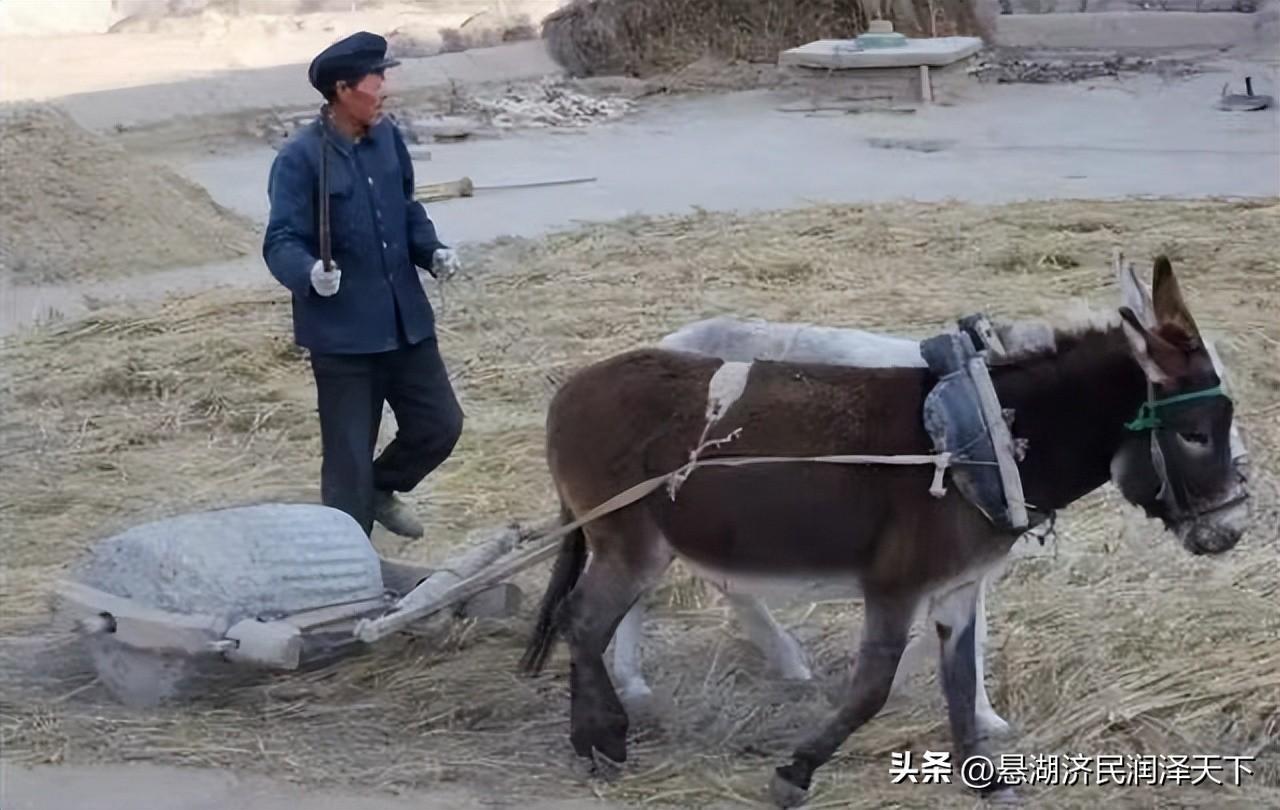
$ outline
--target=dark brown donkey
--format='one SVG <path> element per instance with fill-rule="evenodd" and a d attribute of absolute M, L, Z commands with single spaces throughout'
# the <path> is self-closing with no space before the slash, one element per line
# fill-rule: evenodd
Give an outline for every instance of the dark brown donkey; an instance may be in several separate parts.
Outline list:
<path fill-rule="evenodd" d="M 974 616 L 980 577 L 1007 553 L 1017 536 L 996 530 L 952 485 L 941 499 L 929 495 L 933 466 L 850 465 L 789 461 L 738 467 L 696 468 L 672 496 L 665 488 L 588 524 L 563 542 L 523 664 L 528 673 L 540 671 L 561 631 L 571 647 L 571 741 L 578 755 L 625 762 L 628 719 L 601 659 L 620 619 L 678 555 L 705 578 L 732 579 L 737 590 L 764 582 L 845 584 L 865 599 L 865 628 L 846 696 L 834 718 L 795 749 L 792 760 L 773 775 L 772 796 L 783 807 L 802 803 L 813 776 L 850 734 L 877 714 L 886 700 L 918 603 L 933 594 L 947 607 L 935 613 L 941 648 L 941 675 L 958 762 L 988 750 L 975 728 Z M 1027 505 L 1040 515 L 1066 506 L 1112 479 L 1127 499 L 1163 521 L 1191 553 L 1222 553 L 1237 544 L 1249 516 L 1246 484 L 1230 455 L 1232 410 L 1166 258 L 1156 260 L 1153 295 L 1130 273 L 1119 323 L 1059 331 L 1056 350 L 1029 354 L 991 371 L 1001 404 L 1015 410 L 1013 433 L 1027 444 L 1020 468 Z M 922 401 L 936 380 L 923 368 L 871 368 L 776 362 L 732 363 L 680 352 L 640 349 L 588 366 L 565 384 L 550 404 L 547 426 L 548 461 L 567 520 L 573 520 L 637 482 L 681 468 L 695 447 L 706 447 L 701 457 L 931 454 L 933 449 L 921 419 Z M 741 430 L 727 445 L 704 445 Z M 1004 787 L 993 780 L 983 791 Z"/>

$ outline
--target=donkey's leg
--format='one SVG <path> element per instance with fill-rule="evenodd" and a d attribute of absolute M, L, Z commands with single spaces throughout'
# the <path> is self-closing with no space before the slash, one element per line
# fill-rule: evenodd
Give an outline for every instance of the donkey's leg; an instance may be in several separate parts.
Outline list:
<path fill-rule="evenodd" d="M 579 581 L 566 600 L 560 622 L 570 649 L 571 741 L 578 755 L 593 758 L 597 753 L 615 762 L 625 762 L 628 716 L 613 687 L 602 657 L 619 623 L 638 598 L 656 583 L 672 558 L 664 540 L 642 514 L 632 510 L 624 515 L 612 516 L 587 529 L 592 554 Z"/>
<path fill-rule="evenodd" d="M 751 642 L 766 657 L 771 671 L 788 680 L 807 681 L 813 679 L 802 648 L 796 639 L 777 622 L 763 602 L 749 594 L 734 592 L 718 584 L 716 588 L 722 593 Z M 652 697 L 652 691 L 643 675 L 639 650 L 643 635 L 643 624 L 648 614 L 647 593 L 641 596 L 626 614 L 615 632 L 613 640 L 613 674 L 620 698 L 630 711 L 634 708 L 644 708 Z"/>
<path fill-rule="evenodd" d="M 898 664 L 907 640 L 907 633 L 916 614 L 918 598 L 890 598 L 868 594 L 865 599 L 866 613 L 860 646 L 846 696 L 837 714 L 819 731 L 796 748 L 791 764 L 776 769 L 771 785 L 772 798 L 780 807 L 791 807 L 803 802 L 815 771 L 829 760 L 849 736 L 878 713 L 888 698 Z"/>
<path fill-rule="evenodd" d="M 716 585 L 728 602 L 751 642 L 766 658 L 772 671 L 788 680 L 809 681 L 812 676 L 801 647 L 794 637 L 777 622 L 760 599 L 750 594 L 735 592 L 725 587 Z"/>
<path fill-rule="evenodd" d="M 982 579 L 979 585 L 976 608 L 975 668 L 976 688 L 976 703 L 975 708 L 977 729 L 980 735 L 990 737 L 1002 736 L 1010 731 L 1010 724 L 994 711 L 988 695 L 985 683 L 984 658 L 987 641 L 987 625 L 985 595 L 991 576 Z"/>
<path fill-rule="evenodd" d="M 975 618 L 976 622 L 974 651 L 975 671 L 975 713 L 977 729 L 980 736 L 997 737 L 1009 732 L 1010 726 L 992 707 L 986 688 L 984 663 L 987 632 L 985 605 L 985 592 L 992 575 L 988 574 L 978 584 Z M 939 624 L 950 624 L 953 607 L 949 596 L 941 595 L 930 599 L 927 622 L 935 627 Z M 899 678 L 906 668 L 906 660 L 916 640 L 914 637 L 899 669 Z M 942 647 L 931 643 L 930 647 L 939 654 L 939 667 L 942 663 Z M 937 635 L 932 630 L 921 638 Z M 898 685 L 895 680 L 895 691 Z"/>
<path fill-rule="evenodd" d="M 630 713 L 637 708 L 643 708 L 652 697 L 652 692 L 642 672 L 640 648 L 643 637 L 643 626 L 648 613 L 647 599 L 650 594 L 646 593 L 640 596 L 628 611 L 616 629 L 613 640 L 613 674 L 620 698 Z"/>
<path fill-rule="evenodd" d="M 976 645 L 977 605 L 981 591 L 981 581 L 976 581 L 958 587 L 939 597 L 934 613 L 940 645 L 942 688 L 946 699 L 953 740 L 959 764 L 971 756 L 985 756 L 991 759 L 985 740 L 979 730 L 975 714 L 977 694 L 976 667 Z M 985 794 L 1008 786 L 996 777 L 982 784 L 969 784 Z"/>
<path fill-rule="evenodd" d="M 936 654 L 936 634 L 929 619 L 932 607 L 932 602 L 919 605 L 912 621 L 907 644 L 899 662 L 890 693 L 891 698 L 900 694 L 904 688 L 905 682 L 914 674 L 922 669 L 925 661 L 932 661 Z M 916 627 L 917 621 L 921 627 Z"/>

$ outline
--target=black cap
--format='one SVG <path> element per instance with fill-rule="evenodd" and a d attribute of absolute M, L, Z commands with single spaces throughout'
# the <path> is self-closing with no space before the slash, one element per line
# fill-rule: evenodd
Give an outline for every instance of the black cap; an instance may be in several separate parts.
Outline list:
<path fill-rule="evenodd" d="M 370 73 L 400 64 L 399 60 L 386 57 L 387 42 L 384 37 L 368 32 L 362 31 L 335 42 L 315 57 L 309 67 L 308 78 L 313 87 L 322 92 L 337 81 L 355 81 Z"/>

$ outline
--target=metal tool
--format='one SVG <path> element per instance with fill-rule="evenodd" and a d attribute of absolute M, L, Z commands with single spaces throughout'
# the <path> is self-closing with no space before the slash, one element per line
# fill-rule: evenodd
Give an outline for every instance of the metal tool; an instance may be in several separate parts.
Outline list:
<path fill-rule="evenodd" d="M 427 202 L 474 196 L 475 191 L 485 191 L 543 187 L 594 182 L 597 177 L 585 177 L 518 183 L 483 185 L 475 185 L 470 178 L 464 176 L 460 180 L 420 185 L 415 190 L 415 195 L 420 201 Z"/>
<path fill-rule="evenodd" d="M 1246 76 L 1245 81 L 1246 94 L 1227 94 L 1227 85 L 1223 86 L 1222 94 L 1216 105 L 1218 109 L 1226 111 L 1253 111 L 1265 109 L 1275 103 L 1270 95 L 1253 95 L 1252 76 Z"/>

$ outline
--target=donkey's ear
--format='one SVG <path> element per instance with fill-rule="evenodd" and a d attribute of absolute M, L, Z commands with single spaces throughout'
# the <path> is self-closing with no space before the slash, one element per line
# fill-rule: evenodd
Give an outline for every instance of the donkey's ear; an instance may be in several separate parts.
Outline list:
<path fill-rule="evenodd" d="M 1117 249 L 1113 251 L 1113 268 L 1120 291 L 1122 304 L 1132 310 L 1144 326 L 1155 329 L 1156 321 L 1151 294 L 1148 288 L 1137 276 L 1132 262 L 1125 262 L 1123 253 Z"/>
<path fill-rule="evenodd" d="M 1171 325 L 1187 336 L 1189 344 L 1187 348 L 1192 349 L 1201 345 L 1200 334 L 1181 293 L 1179 285 L 1168 258 L 1162 255 L 1155 259 L 1153 271 L 1153 304 L 1156 323 L 1162 326 Z"/>
<path fill-rule="evenodd" d="M 1162 337 L 1148 330 L 1133 310 L 1126 306 L 1119 309 L 1122 320 L 1122 327 L 1130 345 L 1134 358 L 1143 370 L 1148 380 L 1156 384 L 1166 384 L 1185 371 L 1186 362 L 1184 353 Z"/>

